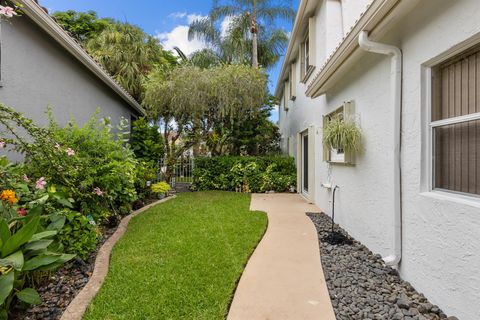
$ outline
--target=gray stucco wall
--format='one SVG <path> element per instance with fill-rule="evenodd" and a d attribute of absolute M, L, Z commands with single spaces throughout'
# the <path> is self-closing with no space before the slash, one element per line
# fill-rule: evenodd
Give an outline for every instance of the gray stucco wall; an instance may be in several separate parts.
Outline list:
<path fill-rule="evenodd" d="M 45 124 L 47 119 L 46 112 L 47 106 L 51 106 L 58 122 L 64 125 L 72 116 L 80 125 L 87 121 L 97 108 L 101 108 L 101 115 L 111 117 L 113 123 L 117 123 L 121 115 L 129 120 L 131 115 L 138 114 L 119 96 L 57 43 L 26 16 L 22 16 L 7 21 L 1 20 L 1 64 L 0 69 L 1 75 L 0 102 L 12 107 L 41 124 Z"/>

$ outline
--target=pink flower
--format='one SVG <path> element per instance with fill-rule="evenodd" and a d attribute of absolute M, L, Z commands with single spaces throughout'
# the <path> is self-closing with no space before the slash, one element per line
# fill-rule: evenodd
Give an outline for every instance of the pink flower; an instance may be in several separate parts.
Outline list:
<path fill-rule="evenodd" d="M 99 196 L 103 196 L 104 194 L 104 193 L 99 187 L 95 187 L 97 188 L 94 188 L 94 193 Z"/>
<path fill-rule="evenodd" d="M 22 207 L 17 209 L 17 213 L 18 215 L 23 217 L 27 215 L 27 212 L 25 208 Z"/>
<path fill-rule="evenodd" d="M 4 141 L 0 141 L 0 149 L 2 149 L 6 147 L 6 142 Z"/>
<path fill-rule="evenodd" d="M 23 175 L 23 180 L 26 182 L 30 182 L 30 180 L 26 174 Z"/>
<path fill-rule="evenodd" d="M 9 6 L 1 6 L 0 4 L 0 15 L 3 15 L 9 18 L 11 18 L 15 15 L 17 15 L 17 14 L 13 8 Z"/>
<path fill-rule="evenodd" d="M 62 147 L 57 143 L 55 143 L 55 147 L 56 149 L 60 149 Z"/>
<path fill-rule="evenodd" d="M 66 152 L 68 156 L 73 156 L 75 155 L 75 151 L 73 149 L 69 148 L 68 149 L 67 147 Z"/>
<path fill-rule="evenodd" d="M 45 188 L 46 182 L 44 177 L 42 177 L 36 181 L 36 189 L 40 189 L 40 190 Z"/>

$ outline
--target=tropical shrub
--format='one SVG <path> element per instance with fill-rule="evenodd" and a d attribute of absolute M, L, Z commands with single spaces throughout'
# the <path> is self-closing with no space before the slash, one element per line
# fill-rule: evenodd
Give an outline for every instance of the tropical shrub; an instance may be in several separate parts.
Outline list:
<path fill-rule="evenodd" d="M 131 146 L 134 153 L 137 158 L 145 162 L 151 162 L 155 164 L 164 156 L 164 142 L 159 130 L 158 126 L 150 123 L 143 117 L 133 122 L 133 127 L 131 141 Z"/>
<path fill-rule="evenodd" d="M 72 253 L 77 255 L 84 260 L 88 259 L 88 254 L 96 249 L 98 238 L 98 230 L 96 225 L 91 216 L 87 217 L 78 212 L 70 210 L 65 210 L 61 212 L 62 216 L 66 217 L 66 224 L 61 230 L 58 235 L 59 240 L 65 248 L 65 252 Z"/>
<path fill-rule="evenodd" d="M 68 168 L 68 173 L 58 172 L 47 163 L 33 160 L 29 162 L 29 169 L 38 174 L 40 169 L 54 180 L 64 181 L 69 178 L 70 184 L 74 186 L 71 190 L 72 196 L 80 205 L 76 208 L 86 215 L 92 215 L 96 221 L 101 220 L 108 217 L 110 211 L 122 215 L 128 214 L 131 209 L 131 204 L 137 197 L 135 189 L 135 168 L 137 164 L 132 151 L 125 146 L 125 133 L 128 129 L 128 121 L 122 119 L 116 129 L 118 133 L 116 135 L 112 133 L 112 127 L 108 119 L 100 119 L 97 111 L 83 127 L 78 126 L 73 119 L 66 127 L 59 127 L 51 114 L 49 128 L 50 134 L 56 142 L 55 148 L 66 151 L 62 154 L 77 161 L 78 166 Z M 75 150 L 73 155 L 68 154 L 69 149 Z"/>
<path fill-rule="evenodd" d="M 137 165 L 135 169 L 135 187 L 139 200 L 147 199 L 152 196 L 151 184 L 157 180 L 157 166 L 155 163 L 139 160 Z"/>
<path fill-rule="evenodd" d="M 280 156 L 245 157 L 237 156 L 223 156 L 219 157 L 208 157 L 196 158 L 193 174 L 194 179 L 192 188 L 196 190 L 221 190 L 243 192 L 259 192 L 274 191 L 281 192 L 288 191 L 295 187 L 296 183 L 296 168 L 293 158 Z"/>
<path fill-rule="evenodd" d="M 54 237 L 57 233 L 56 226 L 56 222 L 53 222 L 44 230 L 41 225 L 41 216 L 38 214 L 35 214 L 16 220 L 8 222 L 4 218 L 0 218 L 0 305 L 0 318 L 7 319 L 9 309 L 12 302 L 15 297 L 24 302 L 30 304 L 41 304 L 41 299 L 38 293 L 32 288 L 25 288 L 28 282 L 27 276 L 35 271 L 49 271 L 57 268 L 66 262 L 72 259 L 75 255 L 69 254 L 62 254 L 60 245 L 54 241 Z"/>
<path fill-rule="evenodd" d="M 73 208 L 73 199 L 67 197 L 67 193 L 62 188 L 48 182 L 43 176 L 35 181 L 24 173 L 24 166 L 10 163 L 4 155 L 0 160 L 0 217 L 4 218 L 6 221 L 15 220 L 28 214 L 45 214 L 49 216 L 57 213 L 65 208 Z"/>
<path fill-rule="evenodd" d="M 152 192 L 158 194 L 164 194 L 168 192 L 171 188 L 169 184 L 163 181 L 161 182 L 159 182 L 152 185 L 151 188 Z"/>
<path fill-rule="evenodd" d="M 24 168 L 20 165 L 11 164 L 5 157 L 0 157 L 0 319 L 6 319 L 10 306 L 15 299 L 31 304 L 37 304 L 41 302 L 39 295 L 33 288 L 26 288 L 36 271 L 47 271 L 55 269 L 76 255 L 62 254 L 63 246 L 57 239 L 57 235 L 65 225 L 65 217 L 58 213 L 68 207 L 73 207 L 71 199 L 66 199 L 66 194 L 54 185 L 47 182 L 43 177 L 35 181 L 23 173 Z M 0 148 L 5 146 L 4 142 L 0 142 Z"/>
<path fill-rule="evenodd" d="M 66 127 L 61 127 L 56 123 L 50 111 L 50 122 L 48 127 L 42 128 L 35 125 L 32 121 L 14 110 L 0 104 L 0 123 L 4 125 L 14 138 L 4 137 L 4 142 L 12 144 L 15 150 L 22 152 L 25 156 L 25 169 L 27 174 L 36 179 L 42 178 L 56 185 L 61 186 L 67 193 L 69 197 L 75 200 L 73 209 L 85 215 L 92 215 L 95 221 L 100 222 L 106 220 L 112 212 L 121 215 L 129 213 L 131 209 L 131 204 L 137 197 L 135 186 L 135 169 L 137 164 L 132 151 L 124 144 L 127 122 L 123 119 L 117 128 L 117 134 L 112 133 L 112 127 L 108 119 L 100 119 L 97 112 L 83 127 L 78 126 L 73 119 Z M 17 127 L 25 130 L 30 137 L 23 138 L 15 133 Z"/>

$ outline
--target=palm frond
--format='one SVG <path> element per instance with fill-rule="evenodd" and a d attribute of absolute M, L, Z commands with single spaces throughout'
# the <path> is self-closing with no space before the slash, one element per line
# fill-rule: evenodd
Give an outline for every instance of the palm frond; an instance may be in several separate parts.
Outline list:
<path fill-rule="evenodd" d="M 267 22 L 272 22 L 276 20 L 277 19 L 283 19 L 288 21 L 291 22 L 295 19 L 295 11 L 290 7 L 286 6 L 282 6 L 280 7 L 262 7 L 258 8 L 257 15 L 259 18 L 264 20 Z"/>
<path fill-rule="evenodd" d="M 214 25 L 214 21 L 208 17 L 206 18 L 198 19 L 189 24 L 188 39 L 190 41 L 194 39 L 198 39 L 206 42 L 207 43 L 216 44 L 220 38 L 220 34 L 218 30 Z"/>
<path fill-rule="evenodd" d="M 185 53 L 178 47 L 176 46 L 172 49 L 174 49 L 182 61 L 183 62 L 187 62 L 189 60 Z"/>
<path fill-rule="evenodd" d="M 209 14 L 210 19 L 213 21 L 217 21 L 226 17 L 237 16 L 235 15 L 240 15 L 246 11 L 241 9 L 243 8 L 239 6 L 229 5 L 223 5 L 225 6 L 221 6 L 213 7 Z"/>

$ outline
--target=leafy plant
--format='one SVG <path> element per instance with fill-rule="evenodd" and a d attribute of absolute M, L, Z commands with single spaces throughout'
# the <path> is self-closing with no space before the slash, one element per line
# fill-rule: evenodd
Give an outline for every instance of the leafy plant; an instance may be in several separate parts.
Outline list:
<path fill-rule="evenodd" d="M 133 122 L 133 126 L 131 142 L 132 149 L 138 159 L 155 164 L 163 157 L 165 149 L 163 139 L 159 131 L 159 127 L 156 125 L 150 123 L 143 117 Z"/>
<path fill-rule="evenodd" d="M 33 180 L 25 174 L 25 169 L 22 165 L 10 163 L 5 157 L 0 157 L 0 297 L 0 319 L 6 319 L 12 301 L 16 298 L 21 301 L 31 304 L 40 303 L 40 298 L 37 292 L 31 288 L 26 288 L 35 278 L 38 271 L 48 271 L 56 268 L 75 256 L 62 254 L 63 248 L 57 237 L 59 231 L 64 227 L 66 218 L 58 213 L 66 208 L 73 207 L 73 199 L 68 198 L 62 188 L 49 183 L 43 178 Z M 0 145 L 5 147 L 1 140 Z"/>
<path fill-rule="evenodd" d="M 161 182 L 159 182 L 152 185 L 151 188 L 152 192 L 159 194 L 164 194 L 168 192 L 171 188 L 169 184 L 163 181 Z"/>
<path fill-rule="evenodd" d="M 279 171 L 278 164 L 274 162 L 268 165 L 265 171 L 262 175 L 262 181 L 263 185 L 262 185 L 261 189 L 266 191 L 271 190 L 285 191 L 289 190 L 295 186 L 296 182 L 296 174 L 285 174 Z"/>
<path fill-rule="evenodd" d="M 12 302 L 15 297 L 24 302 L 30 304 L 41 304 L 41 299 L 38 293 L 32 288 L 25 288 L 27 275 L 35 271 L 49 271 L 57 268 L 66 262 L 72 259 L 75 255 L 71 254 L 60 254 L 62 246 L 54 241 L 54 237 L 62 226 L 61 219 L 54 218 L 50 224 L 45 230 L 41 225 L 41 216 L 37 214 L 28 217 L 7 222 L 4 218 L 0 218 L 0 318 L 6 319 L 8 315 L 8 311 Z"/>
<path fill-rule="evenodd" d="M 328 148 L 343 149 L 348 152 L 359 151 L 361 144 L 361 136 L 362 138 L 361 130 L 357 126 L 355 122 L 351 120 L 344 120 L 340 115 L 336 115 L 329 119 L 323 129 L 323 141 L 324 145 Z"/>
<path fill-rule="evenodd" d="M 64 227 L 58 234 L 58 238 L 65 248 L 65 252 L 75 254 L 84 260 L 88 259 L 88 254 L 96 249 L 98 238 L 98 232 L 97 227 L 92 217 L 87 217 L 78 212 L 70 210 L 65 210 L 60 214 L 66 218 L 66 223 Z"/>
<path fill-rule="evenodd" d="M 87 49 L 95 58 L 133 97 L 139 101 L 143 98 L 144 89 L 143 82 L 146 76 L 157 66 L 167 67 L 176 64 L 176 59 L 172 53 L 163 49 L 158 39 L 146 33 L 140 28 L 128 23 L 115 22 L 111 24 L 96 36 L 90 39 L 86 44 Z"/>
<path fill-rule="evenodd" d="M 104 220 L 113 212 L 117 214 L 128 214 L 131 209 L 131 204 L 137 197 L 135 186 L 135 170 L 137 163 L 131 150 L 125 146 L 124 142 L 128 124 L 127 120 L 122 120 L 117 127 L 117 134 L 112 134 L 112 126 L 108 119 L 100 119 L 97 111 L 83 127 L 78 126 L 73 119 L 66 127 L 59 127 L 50 111 L 50 119 L 49 126 L 44 128 L 39 127 L 31 120 L 12 109 L 0 104 L 0 122 L 14 138 L 9 138 L 5 135 L 4 141 L 14 146 L 15 150 L 22 152 L 26 156 L 25 171 L 31 178 L 36 180 L 41 178 L 50 183 L 59 186 L 65 191 L 69 198 L 75 199 L 74 209 L 86 215 L 92 215 L 97 222 Z M 17 134 L 18 128 L 24 129 L 30 137 L 25 138 Z"/>
<path fill-rule="evenodd" d="M 135 187 L 138 197 L 140 201 L 147 198 L 151 196 L 152 192 L 151 188 L 151 184 L 157 179 L 157 165 L 151 162 L 147 162 L 140 160 L 137 165 L 135 169 Z"/>
<path fill-rule="evenodd" d="M 84 42 L 96 37 L 104 30 L 114 23 L 113 19 L 105 18 L 99 18 L 95 11 L 79 12 L 73 10 L 69 10 L 64 12 L 60 11 L 54 12 L 52 15 L 58 23 L 74 37 L 79 41 Z"/>
<path fill-rule="evenodd" d="M 232 182 L 235 187 L 235 191 L 248 193 L 253 190 L 258 191 L 261 189 L 262 184 L 260 171 L 257 162 L 251 161 L 253 162 L 243 163 L 239 162 L 233 165 L 231 169 L 232 177 Z"/>
<path fill-rule="evenodd" d="M 221 156 L 219 157 L 204 157 L 196 158 L 193 174 L 194 179 L 193 184 L 193 188 L 200 191 L 207 190 L 219 190 L 245 192 L 288 191 L 296 186 L 296 168 L 293 158 L 280 156 L 266 156 L 252 157 L 230 156 Z"/>

